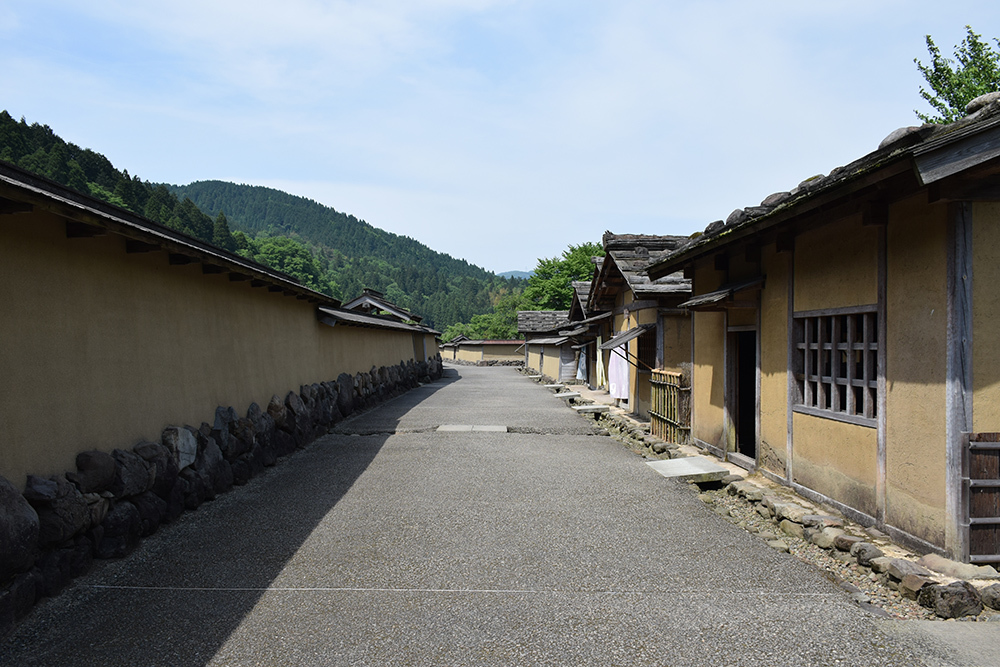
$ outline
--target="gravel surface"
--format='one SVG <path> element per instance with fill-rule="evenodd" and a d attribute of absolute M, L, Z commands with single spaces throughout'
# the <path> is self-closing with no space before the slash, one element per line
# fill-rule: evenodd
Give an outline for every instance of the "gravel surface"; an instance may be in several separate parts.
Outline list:
<path fill-rule="evenodd" d="M 774 520 L 764 518 L 756 511 L 755 506 L 736 496 L 731 495 L 724 489 L 701 491 L 701 498 L 720 514 L 749 532 L 761 535 L 772 534 L 788 545 L 790 553 L 800 560 L 817 567 L 836 583 L 852 585 L 860 589 L 860 595 L 855 592 L 855 602 L 868 604 L 894 618 L 930 620 L 937 618 L 931 611 L 882 584 L 878 575 L 868 568 L 859 565 L 845 552 L 825 550 L 800 538 L 785 535 Z"/>

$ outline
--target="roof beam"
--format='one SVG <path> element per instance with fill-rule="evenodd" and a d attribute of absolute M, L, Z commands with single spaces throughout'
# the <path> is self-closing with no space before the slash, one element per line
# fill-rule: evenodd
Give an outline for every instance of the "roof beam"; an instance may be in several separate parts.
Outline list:
<path fill-rule="evenodd" d="M 126 253 L 132 254 L 135 253 L 143 253 L 156 251 L 161 248 L 157 245 L 148 243 L 132 239 L 126 239 Z"/>
<path fill-rule="evenodd" d="M 16 201 L 4 198 L 0 198 L 0 215 L 5 214 L 13 214 L 17 213 L 30 212 L 33 210 L 33 206 L 28 203 Z"/>
<path fill-rule="evenodd" d="M 105 228 L 78 222 L 76 221 L 66 220 L 66 234 L 67 238 L 89 238 L 106 235 L 107 231 Z"/>
<path fill-rule="evenodd" d="M 195 259 L 187 255 L 176 253 L 170 253 L 168 257 L 168 261 L 170 265 L 174 265 L 178 266 L 185 265 L 196 262 Z"/>

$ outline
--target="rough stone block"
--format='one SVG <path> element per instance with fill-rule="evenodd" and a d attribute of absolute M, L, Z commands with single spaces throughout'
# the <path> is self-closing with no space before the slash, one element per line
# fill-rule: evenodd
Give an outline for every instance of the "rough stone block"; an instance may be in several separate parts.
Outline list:
<path fill-rule="evenodd" d="M 1000 577 L 996 569 L 990 566 L 978 566 L 971 564 L 957 562 L 935 554 L 926 554 L 917 561 L 920 565 L 936 572 L 952 577 L 963 579 L 996 579 Z"/>
<path fill-rule="evenodd" d="M 836 536 L 834 543 L 835 546 L 839 551 L 850 552 L 854 544 L 864 541 L 863 538 L 857 536 L 846 534 Z"/>
<path fill-rule="evenodd" d="M 811 538 L 812 543 L 820 547 L 828 550 L 834 548 L 835 538 L 844 534 L 843 529 L 834 527 L 825 527 L 820 531 L 813 534 Z"/>
<path fill-rule="evenodd" d="M 1000 582 L 986 587 L 980 591 L 981 598 L 984 604 L 994 610 L 1000 610 Z"/>
<path fill-rule="evenodd" d="M 890 579 L 887 573 L 887 570 L 893 558 L 883 556 L 871 559 L 867 566 L 871 568 L 873 572 L 882 575 L 887 583 Z"/>
<path fill-rule="evenodd" d="M 82 493 L 100 492 L 106 490 L 113 482 L 115 477 L 116 463 L 112 456 L 105 452 L 92 450 L 78 453 L 76 457 L 77 472 L 71 472 L 66 474 L 67 479 L 76 484 Z"/>
<path fill-rule="evenodd" d="M 787 535 L 799 538 L 803 538 L 804 534 L 802 525 L 788 519 L 782 519 L 779 525 L 782 531 Z"/>
<path fill-rule="evenodd" d="M 183 427 L 169 426 L 162 431 L 161 443 L 170 451 L 176 462 L 179 470 L 183 470 L 195 462 L 198 452 L 198 443 L 194 434 L 188 429 Z"/>
<path fill-rule="evenodd" d="M 785 503 L 775 502 L 772 508 L 777 518 L 786 519 L 795 523 L 801 524 L 803 517 L 809 515 L 810 511 L 801 506 L 794 503 Z"/>
<path fill-rule="evenodd" d="M 860 565 L 869 567 L 873 559 L 885 556 L 883 552 L 874 545 L 866 542 L 858 542 L 851 547 L 850 552 Z"/>
<path fill-rule="evenodd" d="M 843 520 L 838 517 L 827 515 L 821 515 L 809 514 L 802 517 L 802 521 L 803 525 L 822 529 L 827 528 L 843 528 Z"/>
<path fill-rule="evenodd" d="M 935 583 L 933 580 L 925 576 L 914 574 L 910 574 L 903 577 L 898 586 L 898 590 L 902 596 L 912 600 L 917 600 L 920 591 L 924 587 Z"/>
<path fill-rule="evenodd" d="M 932 574 L 928 569 L 912 561 L 898 558 L 891 558 L 886 569 L 886 573 L 898 580 L 902 580 L 909 575 L 916 575 L 928 577 Z"/>
<path fill-rule="evenodd" d="M 983 609 L 982 601 L 978 592 L 972 585 L 965 581 L 957 581 L 946 586 L 938 585 L 928 585 L 922 588 L 918 595 L 917 600 L 920 605 L 933 610 L 936 615 L 943 618 L 955 618 L 978 615 Z"/>

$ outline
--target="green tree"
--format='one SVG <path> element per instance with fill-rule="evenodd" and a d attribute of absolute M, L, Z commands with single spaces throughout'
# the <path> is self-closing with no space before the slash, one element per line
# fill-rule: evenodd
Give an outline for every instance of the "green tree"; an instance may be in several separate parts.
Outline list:
<path fill-rule="evenodd" d="M 309 288 L 332 296 L 332 286 L 324 280 L 323 270 L 319 263 L 307 247 L 289 237 L 264 237 L 259 240 L 259 250 L 253 259 L 258 262 L 293 277 L 301 284 Z"/>
<path fill-rule="evenodd" d="M 531 310 L 564 310 L 569 308 L 572 302 L 573 292 L 572 281 L 591 280 L 595 268 L 590 258 L 605 255 L 601 244 L 588 242 L 580 245 L 570 245 L 561 257 L 540 259 L 524 291 L 524 300 Z"/>
<path fill-rule="evenodd" d="M 930 90 L 920 87 L 920 94 L 936 111 L 938 115 L 930 115 L 915 111 L 916 115 L 924 122 L 935 123 L 949 123 L 964 117 L 966 105 L 980 95 L 1000 90 L 1000 54 L 996 51 L 967 25 L 965 38 L 955 49 L 954 60 L 944 57 L 930 35 L 926 35 L 926 43 L 932 62 L 927 66 L 914 59 L 918 69 L 927 82 Z M 994 38 L 999 48 L 1000 39 Z"/>
<path fill-rule="evenodd" d="M 215 246 L 235 253 L 238 249 L 237 243 L 230 230 L 227 219 L 224 213 L 220 212 L 216 218 L 213 231 L 212 242 Z"/>

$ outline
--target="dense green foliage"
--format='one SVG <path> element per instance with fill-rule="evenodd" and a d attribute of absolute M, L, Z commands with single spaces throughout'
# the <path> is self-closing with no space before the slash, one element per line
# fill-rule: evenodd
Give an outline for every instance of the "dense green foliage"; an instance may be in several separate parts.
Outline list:
<path fill-rule="evenodd" d="M 469 263 L 432 250 L 414 240 L 380 230 L 351 215 L 344 214 L 310 200 L 272 189 L 210 181 L 181 187 L 149 183 L 118 169 L 103 155 L 61 140 L 48 126 L 14 120 L 5 110 L 0 113 L 0 159 L 223 249 L 243 255 L 290 276 L 313 289 L 344 300 L 358 296 L 365 287 L 382 291 L 390 301 L 423 316 L 426 324 L 440 328 L 488 312 L 498 299 L 522 288 L 523 280 L 501 278 Z"/>
<path fill-rule="evenodd" d="M 601 244 L 588 242 L 580 245 L 571 245 L 559 258 L 540 258 L 524 292 L 524 301 L 531 306 L 521 310 L 564 310 L 569 308 L 572 302 L 573 292 L 572 281 L 591 280 L 595 268 L 590 258 L 605 255 Z"/>
<path fill-rule="evenodd" d="M 980 95 L 1000 90 L 1000 54 L 972 30 L 971 26 L 966 26 L 967 34 L 961 43 L 955 47 L 954 60 L 943 57 L 930 35 L 926 35 L 926 43 L 931 59 L 930 65 L 923 65 L 919 60 L 914 59 L 918 69 L 925 79 L 931 90 L 920 87 L 920 94 L 936 111 L 938 115 L 929 115 L 914 111 L 923 122 L 948 123 L 964 117 L 966 105 Z M 994 38 L 999 48 L 1000 39 Z"/>
<path fill-rule="evenodd" d="M 603 257 L 605 253 L 601 244 L 588 242 L 578 245 L 570 245 L 560 258 L 541 258 L 523 291 L 516 290 L 497 299 L 492 312 L 475 316 L 469 322 L 452 325 L 443 332 L 442 339 L 448 341 L 460 334 L 472 339 L 514 339 L 520 337 L 517 330 L 517 311 L 522 310 L 567 310 L 571 306 L 573 297 L 572 281 L 589 281 L 593 278 L 594 266 L 591 257 Z"/>
<path fill-rule="evenodd" d="M 234 184 L 218 181 L 202 181 L 183 186 L 170 186 L 173 192 L 212 214 L 225 214 L 231 227 L 259 240 L 280 236 L 293 239 L 308 247 L 314 258 L 323 284 L 329 284 L 333 294 L 346 298 L 357 296 L 365 287 L 379 290 L 389 300 L 424 317 L 432 326 L 446 326 L 488 312 L 499 298 L 521 287 L 523 280 L 501 278 L 467 262 L 433 250 L 411 238 L 390 233 L 374 227 L 363 220 L 308 199 L 266 187 Z M 302 280 L 311 281 L 316 279 L 312 272 L 297 273 L 304 259 L 300 257 L 291 262 L 291 274 Z M 251 249 L 249 256 L 271 266 L 275 258 Z M 272 244 L 267 244 L 271 252 L 282 252 Z M 281 262 L 282 270 L 288 270 L 288 262 Z"/>
<path fill-rule="evenodd" d="M 181 200 L 165 186 L 152 184 L 131 176 L 127 171 L 118 171 L 105 156 L 64 141 L 47 126 L 36 123 L 29 125 L 23 118 L 17 122 L 5 111 L 0 111 L 0 159 L 78 191 L 92 196 L 204 241 L 225 248 L 235 248 L 235 243 L 225 224 L 221 225 L 205 214 L 190 200 Z"/>

